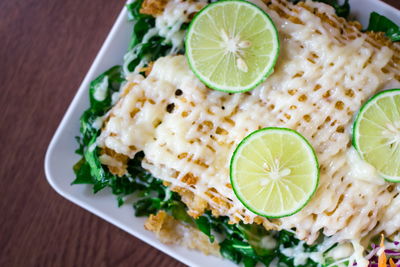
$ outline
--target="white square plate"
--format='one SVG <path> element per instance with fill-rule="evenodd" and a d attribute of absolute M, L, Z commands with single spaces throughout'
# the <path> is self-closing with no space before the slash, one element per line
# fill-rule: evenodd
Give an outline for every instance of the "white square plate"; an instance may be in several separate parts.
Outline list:
<path fill-rule="evenodd" d="M 199 252 L 186 249 L 182 247 L 167 245 L 163 244 L 157 240 L 153 233 L 146 231 L 143 226 L 145 219 L 134 217 L 132 206 L 127 204 L 118 209 L 115 197 L 109 190 L 104 190 L 94 195 L 91 186 L 77 185 L 71 186 L 74 176 L 72 167 L 80 158 L 74 152 L 77 146 L 74 136 L 79 135 L 79 119 L 84 110 L 89 106 L 88 91 L 90 81 L 113 65 L 122 64 L 122 58 L 128 47 L 132 29 L 132 24 L 127 21 L 127 12 L 125 7 L 121 12 L 107 38 L 80 87 L 59 126 L 47 150 L 45 161 L 45 170 L 48 182 L 58 193 L 74 203 L 93 213 L 182 262 L 191 266 L 217 266 L 222 267 L 235 266 L 232 262 L 212 256 L 205 256 Z M 400 11 L 378 0 L 350 0 L 352 13 L 365 27 L 368 22 L 370 12 L 375 11 L 386 16 L 400 25 Z"/>

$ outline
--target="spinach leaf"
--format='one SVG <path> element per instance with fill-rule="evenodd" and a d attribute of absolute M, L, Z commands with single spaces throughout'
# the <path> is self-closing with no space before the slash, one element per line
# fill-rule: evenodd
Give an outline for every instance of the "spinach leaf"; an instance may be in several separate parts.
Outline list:
<path fill-rule="evenodd" d="M 161 208 L 161 200 L 158 198 L 144 198 L 139 200 L 133 205 L 133 206 L 135 210 L 135 216 L 147 216 L 151 214 L 156 214 Z"/>
<path fill-rule="evenodd" d="M 84 157 L 73 167 L 76 177 L 72 184 L 94 184 L 93 191 L 97 192 L 107 186 L 107 184 L 110 179 L 111 174 L 103 168 L 98 158 L 98 150 L 95 145 L 96 138 L 99 134 L 99 127 L 95 122 L 110 109 L 112 104 L 112 94 L 118 91 L 121 85 L 124 81 L 121 66 L 115 66 L 103 73 L 90 83 L 89 94 L 90 106 L 83 114 L 80 119 L 80 128 L 81 136 L 76 138 L 78 142 L 79 146 L 76 152 Z M 102 90 L 101 98 L 96 97 L 98 93 L 97 90 Z"/>
<path fill-rule="evenodd" d="M 141 5 L 142 7 L 143 0 L 136 0 L 131 3 L 127 4 L 126 7 L 128 11 L 128 20 L 134 22 L 139 18 L 145 17 L 149 17 L 149 15 L 144 14 L 140 13 Z"/>
<path fill-rule="evenodd" d="M 367 28 L 367 31 L 381 32 L 384 32 L 387 37 L 392 41 L 395 42 L 400 41 L 400 27 L 390 20 L 384 16 L 381 15 L 376 12 L 372 12 L 369 19 L 369 24 Z"/>
<path fill-rule="evenodd" d="M 210 241 L 210 242 L 214 242 L 215 237 L 211 234 L 211 223 L 208 217 L 204 216 L 202 216 L 195 220 L 196 225 L 198 229 L 209 237 Z"/>
<path fill-rule="evenodd" d="M 140 43 L 136 45 L 126 54 L 125 59 L 124 65 L 126 69 L 129 73 L 134 71 L 137 65 L 144 61 L 144 65 L 150 62 L 155 60 L 160 57 L 167 55 L 170 50 L 172 46 L 164 42 L 165 38 L 156 35 L 152 37 L 145 43 Z"/>
<path fill-rule="evenodd" d="M 176 200 L 174 199 L 179 199 L 177 195 L 176 197 L 174 194 L 173 200 L 169 202 L 166 208 L 175 219 L 182 222 L 189 224 L 193 224 L 193 218 L 188 215 L 186 205 L 182 202 L 180 200 Z"/>
<path fill-rule="evenodd" d="M 133 29 L 130 43 L 128 49 L 128 51 L 132 50 L 135 46 L 141 42 L 144 36 L 149 30 L 155 26 L 155 20 L 152 16 L 140 13 L 140 10 L 143 0 L 138 0 L 126 5 L 128 12 L 128 20 L 133 22 Z"/>
<path fill-rule="evenodd" d="M 99 150 L 96 146 L 95 148 L 97 136 L 93 136 L 89 143 L 88 142 L 88 147 L 84 153 L 84 156 L 87 162 L 90 167 L 90 170 L 91 176 L 95 178 L 95 180 L 100 182 L 106 180 L 107 178 L 107 174 L 100 162 L 99 158 L 98 157 L 98 150 Z"/>
<path fill-rule="evenodd" d="M 92 139 L 99 134 L 99 127 L 95 123 L 98 118 L 106 114 L 107 111 L 111 108 L 112 102 L 112 97 L 113 93 L 117 92 L 122 84 L 125 80 L 123 75 L 121 66 L 114 66 L 99 76 L 94 80 L 90 84 L 89 93 L 90 107 L 83 114 L 80 119 L 80 123 L 81 125 L 80 130 L 81 134 L 80 141 L 80 147 L 78 151 L 84 152 L 83 146 L 87 146 Z M 98 89 L 99 90 L 104 91 L 99 94 Z M 101 98 L 98 97 L 100 94 Z"/>
<path fill-rule="evenodd" d="M 256 266 L 257 262 L 258 261 L 252 258 L 248 257 L 244 256 L 246 257 L 243 257 L 243 263 L 245 267 L 252 267 Z"/>
<path fill-rule="evenodd" d="M 236 250 L 233 246 L 233 242 L 228 239 L 226 239 L 218 245 L 220 245 L 220 252 L 223 257 L 232 261 L 238 264 L 239 263 L 242 261 L 243 256 L 241 252 Z"/>
<path fill-rule="evenodd" d="M 122 72 L 121 66 L 114 66 L 99 76 L 94 80 L 90 84 L 89 92 L 90 102 L 92 112 L 98 115 L 102 115 L 106 113 L 110 108 L 112 104 L 112 94 L 119 91 L 121 85 L 125 80 L 124 76 Z M 103 94 L 97 93 L 102 90 L 104 90 Z"/>
<path fill-rule="evenodd" d="M 83 156 L 73 167 L 73 168 L 76 178 L 72 183 L 73 184 L 92 184 L 92 177 L 90 171 L 90 166 L 87 162 Z"/>
<path fill-rule="evenodd" d="M 249 225 L 240 224 L 236 227 L 238 228 L 242 231 L 245 237 L 245 238 L 254 249 L 257 254 L 258 255 L 262 257 L 272 255 L 277 247 L 277 242 L 274 248 L 266 248 L 263 244 L 263 243 L 262 239 L 268 236 L 270 236 L 270 233 L 268 233 L 264 227 L 260 227 L 257 225 L 253 224 Z M 270 237 L 270 239 L 274 240 L 274 238 Z"/>
<path fill-rule="evenodd" d="M 93 188 L 94 192 L 97 192 L 105 187 L 110 183 L 115 180 L 115 177 L 106 170 L 102 166 L 98 157 L 98 149 L 95 144 L 97 137 L 99 134 L 99 125 L 96 125 L 96 121 L 105 114 L 111 108 L 112 102 L 112 94 L 118 91 L 121 85 L 125 80 L 122 74 L 122 70 L 120 66 L 114 66 L 99 76 L 90 83 L 89 94 L 90 106 L 83 114 L 80 119 L 81 128 L 80 128 L 81 136 L 77 138 L 79 145 L 77 152 L 84 156 L 74 167 L 76 178 L 73 182 L 73 184 L 78 184 L 82 183 L 93 184 Z M 97 90 L 101 90 L 100 94 Z"/>

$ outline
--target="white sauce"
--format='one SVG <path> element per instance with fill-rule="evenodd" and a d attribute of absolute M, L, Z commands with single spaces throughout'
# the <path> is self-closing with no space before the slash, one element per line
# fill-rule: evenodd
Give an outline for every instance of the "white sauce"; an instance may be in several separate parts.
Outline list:
<path fill-rule="evenodd" d="M 340 260 L 341 259 L 350 257 L 353 254 L 354 250 L 351 244 L 347 243 L 343 243 L 345 244 L 340 244 L 338 245 L 330 251 L 329 250 L 328 256 L 331 257 L 336 260 Z"/>
<path fill-rule="evenodd" d="M 102 126 L 103 122 L 103 118 L 101 117 L 97 117 L 93 123 L 92 125 L 94 129 L 95 128 L 97 130 L 99 130 Z"/>
<path fill-rule="evenodd" d="M 317 263 L 324 264 L 324 262 L 323 251 L 311 252 L 306 252 L 304 248 L 305 243 L 304 241 L 300 241 L 297 246 L 286 248 L 282 246 L 280 247 L 280 251 L 286 256 L 294 259 L 294 265 L 302 265 L 306 264 L 307 260 L 310 259 Z"/>
<path fill-rule="evenodd" d="M 266 249 L 269 250 L 273 249 L 277 247 L 277 241 L 272 236 L 266 235 L 268 236 L 264 236 L 261 240 L 261 246 Z"/>
<path fill-rule="evenodd" d="M 354 240 L 352 242 L 354 250 L 354 252 L 350 258 L 350 262 L 356 261 L 357 263 L 357 267 L 359 266 L 362 267 L 367 267 L 369 264 L 368 260 L 364 259 L 363 255 L 364 249 L 365 248 L 360 245 L 359 241 Z"/>
<path fill-rule="evenodd" d="M 92 152 L 97 148 L 98 144 L 97 139 L 93 144 L 88 147 L 88 151 L 91 153 Z M 105 162 L 104 164 L 106 164 Z"/>
<path fill-rule="evenodd" d="M 95 100 L 100 101 L 104 101 L 107 95 L 107 89 L 109 84 L 108 80 L 108 76 L 105 76 L 101 82 L 101 83 L 96 84 L 94 88 L 94 93 L 93 95 Z"/>
<path fill-rule="evenodd" d="M 114 92 L 112 95 L 111 99 L 112 101 L 112 105 L 113 105 L 118 101 L 120 96 L 120 92 Z"/>

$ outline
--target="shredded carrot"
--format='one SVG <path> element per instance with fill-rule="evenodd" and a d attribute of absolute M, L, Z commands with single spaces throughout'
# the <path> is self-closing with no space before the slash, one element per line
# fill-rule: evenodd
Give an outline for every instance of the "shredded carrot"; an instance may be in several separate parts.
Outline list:
<path fill-rule="evenodd" d="M 386 255 L 384 249 L 385 251 L 384 240 L 384 236 L 385 235 L 381 234 L 381 238 L 380 247 L 382 249 L 382 253 L 379 255 L 378 262 L 378 267 L 387 267 L 387 260 Z"/>
<path fill-rule="evenodd" d="M 390 258 L 389 261 L 390 267 L 396 267 L 396 264 L 394 262 L 392 258 Z"/>

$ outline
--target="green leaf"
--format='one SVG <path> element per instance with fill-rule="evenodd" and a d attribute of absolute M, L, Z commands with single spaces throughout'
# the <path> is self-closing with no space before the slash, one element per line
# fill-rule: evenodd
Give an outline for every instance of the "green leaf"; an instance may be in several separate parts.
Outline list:
<path fill-rule="evenodd" d="M 112 93 L 119 91 L 120 87 L 125 80 L 123 75 L 121 66 L 114 66 L 99 76 L 94 80 L 90 84 L 89 92 L 90 106 L 82 115 L 80 119 L 80 129 L 81 135 L 78 152 L 83 152 L 84 148 L 88 147 L 88 143 L 92 140 L 92 138 L 99 134 L 99 126 L 95 124 L 96 120 L 106 114 L 112 105 Z M 96 92 L 102 85 L 106 85 L 105 88 L 104 99 L 99 100 L 99 99 L 95 97 Z"/>
<path fill-rule="evenodd" d="M 106 113 L 110 108 L 112 104 L 112 93 L 119 91 L 121 85 L 125 80 L 124 75 L 123 77 L 121 66 L 114 66 L 99 76 L 94 80 L 90 84 L 89 92 L 91 108 L 92 113 L 100 116 Z M 104 87 L 104 91 L 103 98 L 99 100 L 99 97 L 96 97 L 96 93 L 102 90 Z"/>
<path fill-rule="evenodd" d="M 274 254 L 274 250 L 278 247 L 276 246 L 275 248 L 271 249 L 266 249 L 264 244 L 262 242 L 263 238 L 267 236 L 267 235 L 270 236 L 270 233 L 267 232 L 265 228 L 259 225 L 253 224 L 249 224 L 245 225 L 240 223 L 237 227 L 242 231 L 245 236 L 245 238 L 247 241 L 252 247 L 256 252 L 257 255 L 261 257 L 268 256 Z M 273 239 L 275 238 L 271 237 L 269 238 Z"/>
<path fill-rule="evenodd" d="M 131 50 L 126 54 L 130 56 L 126 56 L 129 60 L 125 61 L 124 64 L 130 72 L 134 71 L 136 67 L 142 60 L 148 63 L 155 60 L 160 57 L 167 55 L 171 48 L 171 45 L 164 42 L 164 38 L 157 35 L 152 37 L 145 43 L 139 43 L 133 46 Z M 132 40 L 131 44 L 135 43 Z"/>
<path fill-rule="evenodd" d="M 166 209 L 176 220 L 187 223 L 188 224 L 193 224 L 194 219 L 188 215 L 186 206 L 181 201 L 177 200 L 172 200 L 171 202 L 170 200 L 166 206 Z"/>
<path fill-rule="evenodd" d="M 154 18 L 153 18 L 149 16 L 142 18 L 135 22 L 132 33 L 130 43 L 128 47 L 128 51 L 131 50 L 137 45 L 141 42 L 144 36 L 150 29 L 154 27 L 155 23 L 155 22 Z"/>
<path fill-rule="evenodd" d="M 145 14 L 141 14 L 140 11 L 143 1 L 144 0 L 136 0 L 131 3 L 127 4 L 126 7 L 128 11 L 128 20 L 130 21 L 134 21 L 142 17 L 147 17 L 149 16 Z"/>
<path fill-rule="evenodd" d="M 243 263 L 245 267 L 252 267 L 256 266 L 257 262 L 258 261 L 254 259 L 249 257 L 243 257 Z"/>
<path fill-rule="evenodd" d="M 239 263 L 241 262 L 243 256 L 242 255 L 240 252 L 233 248 L 232 243 L 232 242 L 227 239 L 225 239 L 222 243 L 218 244 L 220 245 L 220 252 L 223 257 L 232 261 L 238 264 Z"/>
<path fill-rule="evenodd" d="M 133 206 L 135 210 L 135 216 L 148 216 L 151 214 L 155 214 L 160 210 L 161 206 L 161 200 L 158 198 L 143 198 L 135 203 Z"/>
<path fill-rule="evenodd" d="M 81 141 L 81 149 L 83 153 L 85 148 L 93 137 L 98 135 L 98 129 L 96 129 L 93 125 L 98 116 L 98 115 L 94 114 L 92 110 L 88 108 L 82 115 L 80 119 L 80 123 Z"/>
<path fill-rule="evenodd" d="M 392 21 L 376 12 L 372 12 L 370 16 L 369 23 L 369 24 L 366 30 L 368 31 L 379 32 L 384 32 L 386 36 L 394 42 L 399 41 L 400 41 L 400 27 L 397 25 Z"/>
<path fill-rule="evenodd" d="M 257 255 L 254 250 L 252 246 L 249 243 L 237 240 L 231 240 L 232 246 L 234 248 L 242 254 L 246 256 L 254 258 L 258 256 Z"/>
<path fill-rule="evenodd" d="M 124 204 L 124 200 L 122 196 L 117 196 L 117 199 L 118 207 L 120 207 Z"/>
<path fill-rule="evenodd" d="M 102 166 L 98 157 L 98 149 L 95 143 L 100 131 L 95 123 L 97 119 L 105 114 L 112 107 L 112 93 L 119 91 L 121 85 L 125 80 L 120 66 L 114 66 L 99 76 L 91 82 L 89 90 L 90 107 L 83 113 L 80 119 L 81 127 L 80 126 L 81 136 L 77 138 L 79 146 L 77 152 L 84 157 L 75 165 L 74 169 L 76 178 L 73 183 L 88 183 L 93 184 L 93 190 L 95 193 L 106 187 L 107 185 L 120 182 Z M 97 91 L 103 82 L 104 98 L 100 99 L 95 97 Z"/>
<path fill-rule="evenodd" d="M 82 138 L 79 136 L 75 136 L 75 140 L 77 141 L 78 145 L 78 149 L 75 150 L 75 153 L 81 156 L 83 156 L 84 150 L 84 146 L 85 146 L 83 142 L 82 143 Z"/>
<path fill-rule="evenodd" d="M 124 58 L 124 68 L 125 72 L 129 73 L 133 72 L 139 63 L 146 64 L 170 53 L 172 46 L 171 42 L 166 42 L 165 38 L 160 36 L 155 29 L 155 18 L 145 14 L 141 14 L 140 10 L 143 0 L 139 0 L 127 5 L 129 20 L 133 22 L 133 29 L 130 42 L 127 53 Z M 183 23 L 180 30 L 186 30 L 189 24 L 187 23 Z M 180 51 L 178 52 L 182 53 L 185 51 Z"/>
<path fill-rule="evenodd" d="M 76 177 L 72 184 L 93 184 L 92 177 L 90 171 L 90 166 L 83 157 L 82 159 L 76 163 L 73 167 L 74 172 Z"/>
<path fill-rule="evenodd" d="M 93 136 L 89 143 L 88 142 L 88 147 L 84 153 L 84 156 L 87 162 L 90 167 L 90 171 L 91 175 L 95 180 L 100 181 L 105 181 L 106 179 L 106 173 L 101 164 L 97 154 L 98 153 L 98 149 L 96 145 L 97 136 Z"/>
<path fill-rule="evenodd" d="M 214 242 L 215 237 L 211 234 L 211 224 L 208 218 L 204 216 L 202 216 L 195 220 L 196 225 L 198 229 L 209 237 L 210 241 L 210 242 Z"/>

